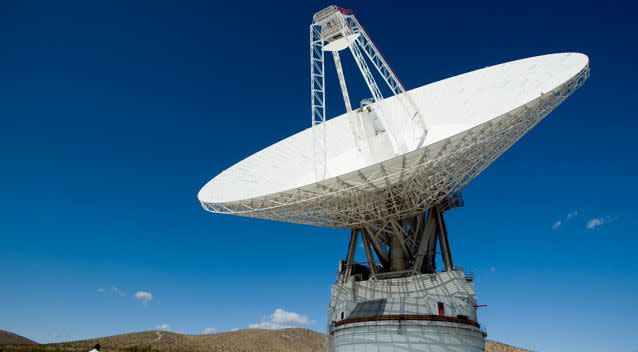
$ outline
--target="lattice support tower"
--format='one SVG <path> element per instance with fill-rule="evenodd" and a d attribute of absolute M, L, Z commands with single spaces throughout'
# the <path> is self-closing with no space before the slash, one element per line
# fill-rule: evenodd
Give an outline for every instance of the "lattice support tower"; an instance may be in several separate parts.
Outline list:
<path fill-rule="evenodd" d="M 423 114 L 408 93 L 374 43 L 351 11 L 333 5 L 315 14 L 310 29 L 311 102 L 313 149 L 313 163 L 316 180 L 322 180 L 330 176 L 327 173 L 325 115 L 326 111 L 325 90 L 325 51 L 332 51 L 341 90 L 354 139 L 359 151 L 366 147 L 366 135 L 365 124 L 360 120 L 365 117 L 353 113 L 339 54 L 340 50 L 349 49 L 372 96 L 371 108 L 383 124 L 396 156 L 423 144 L 428 130 Z M 395 116 L 390 117 L 388 111 L 383 108 L 383 94 L 367 62 L 366 57 L 373 65 L 391 92 L 401 103 L 404 114 L 403 118 Z"/>

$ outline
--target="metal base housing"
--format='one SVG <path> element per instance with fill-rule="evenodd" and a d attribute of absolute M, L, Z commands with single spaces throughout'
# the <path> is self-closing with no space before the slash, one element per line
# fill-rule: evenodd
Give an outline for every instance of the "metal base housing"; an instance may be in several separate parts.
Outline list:
<path fill-rule="evenodd" d="M 466 276 L 461 269 L 450 271 L 379 280 L 374 279 L 358 281 L 354 275 L 345 281 L 338 279 L 336 284 L 332 286 L 328 320 L 329 324 L 328 331 L 327 351 L 342 352 L 388 352 L 392 351 L 413 352 L 480 352 L 484 351 L 486 333 L 477 322 L 476 310 L 477 306 L 472 279 Z"/>
<path fill-rule="evenodd" d="M 485 347 L 484 336 L 483 332 L 477 329 L 468 329 L 450 324 L 442 324 L 438 323 L 426 324 L 416 321 L 390 321 L 374 326 L 355 326 L 336 331 L 334 339 L 333 346 L 335 352 L 422 352 L 483 352 Z"/>

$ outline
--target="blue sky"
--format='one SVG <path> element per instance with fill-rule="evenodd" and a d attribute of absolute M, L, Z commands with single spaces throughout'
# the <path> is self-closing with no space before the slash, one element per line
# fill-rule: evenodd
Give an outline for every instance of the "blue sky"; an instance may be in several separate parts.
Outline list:
<path fill-rule="evenodd" d="M 344 256 L 348 232 L 211 214 L 200 208 L 195 194 L 206 181 L 235 162 L 310 125 L 307 27 L 314 12 L 329 4 L 321 1 L 272 4 L 243 2 L 47 2 L 7 1 L 0 5 L 0 327 L 43 342 L 83 338 L 150 329 L 167 324 L 172 330 L 199 334 L 209 327 L 222 331 L 256 324 L 275 325 L 287 322 L 323 331 L 328 297 L 338 260 Z M 542 351 L 638 351 L 633 341 L 638 327 L 636 239 L 636 107 L 636 10 L 632 2 L 467 2 L 450 6 L 432 2 L 344 2 L 339 5 L 353 9 L 407 87 L 411 88 L 488 65 L 551 52 L 578 51 L 590 56 L 592 75 L 586 84 L 465 189 L 465 207 L 448 212 L 447 220 L 456 264 L 475 274 L 481 317 L 490 338 Z M 351 61 L 345 60 L 354 102 L 367 95 Z M 343 110 L 334 74 L 328 82 L 329 115 Z M 592 219 L 600 219 L 599 227 L 585 228 Z"/>

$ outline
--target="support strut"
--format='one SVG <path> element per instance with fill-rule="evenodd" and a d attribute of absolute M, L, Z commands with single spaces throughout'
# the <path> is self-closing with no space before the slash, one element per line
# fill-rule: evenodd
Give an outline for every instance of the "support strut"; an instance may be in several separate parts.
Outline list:
<path fill-rule="evenodd" d="M 421 214 L 398 221 L 389 221 L 385 224 L 376 228 L 367 227 L 352 230 L 346 261 L 345 278 L 354 274 L 356 248 L 359 234 L 361 234 L 362 242 L 366 257 L 366 266 L 358 265 L 357 270 L 369 270 L 370 275 L 377 278 L 419 274 L 433 273 L 437 272 L 437 253 L 440 257 L 444 271 L 454 270 L 454 266 L 443 211 L 448 208 L 442 204 L 431 208 Z"/>
<path fill-rule="evenodd" d="M 444 263 L 445 271 L 449 271 L 454 269 L 448 238 L 448 234 L 442 212 L 438 211 L 437 214 L 437 223 L 439 231 L 440 244 L 441 250 L 441 255 Z"/>
<path fill-rule="evenodd" d="M 359 151 L 369 142 L 369 133 L 366 132 L 367 120 L 353 112 L 339 55 L 340 50 L 349 49 L 372 96 L 373 103 L 366 103 L 369 112 L 374 111 L 375 118 L 384 126 L 373 131 L 377 134 L 385 132 L 396 156 L 423 146 L 428 129 L 424 116 L 413 99 L 399 80 L 365 30 L 351 12 L 332 5 L 318 12 L 313 17 L 313 22 L 310 27 L 311 104 L 312 112 L 313 164 L 315 171 L 315 180 L 322 180 L 329 176 L 326 169 L 326 136 L 324 51 L 332 51 L 348 117 L 354 137 L 356 146 Z M 384 107 L 386 103 L 367 61 L 371 63 L 387 85 L 393 95 L 400 104 L 403 111 Z"/>

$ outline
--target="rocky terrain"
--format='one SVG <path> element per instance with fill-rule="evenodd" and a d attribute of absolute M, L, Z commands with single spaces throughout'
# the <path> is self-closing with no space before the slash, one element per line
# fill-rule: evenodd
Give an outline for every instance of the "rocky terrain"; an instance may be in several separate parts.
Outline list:
<path fill-rule="evenodd" d="M 86 340 L 47 344 L 38 344 L 28 339 L 15 334 L 0 331 L 0 351 L 11 352 L 88 352 L 97 342 L 103 346 L 102 351 L 107 352 L 240 352 L 323 352 L 324 334 L 305 329 L 260 330 L 255 329 L 201 335 L 190 335 L 159 331 L 152 331 L 124 334 Z M 526 352 L 526 350 L 489 340 L 486 345 L 486 352 Z"/>

